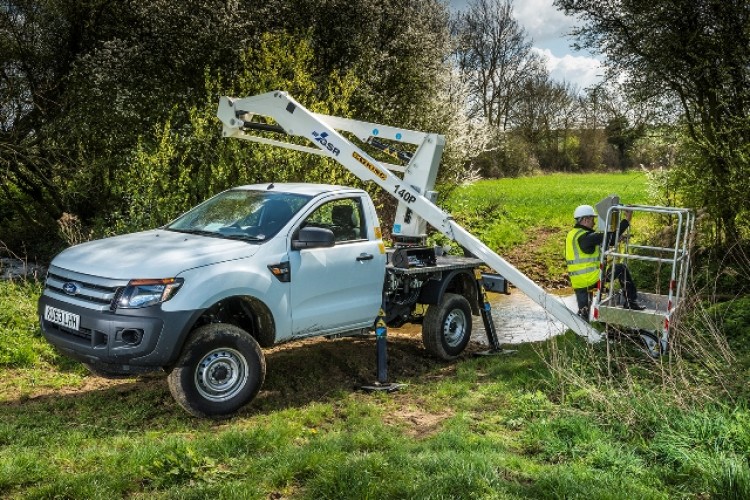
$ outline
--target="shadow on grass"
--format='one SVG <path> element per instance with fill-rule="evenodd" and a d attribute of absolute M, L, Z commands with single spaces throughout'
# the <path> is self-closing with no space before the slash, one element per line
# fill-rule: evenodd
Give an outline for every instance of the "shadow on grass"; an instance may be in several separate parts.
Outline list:
<path fill-rule="evenodd" d="M 140 430 L 220 425 L 222 421 L 200 420 L 188 416 L 172 398 L 164 374 L 150 374 L 137 379 L 109 380 L 87 376 L 82 387 L 64 387 L 54 392 L 0 404 L 0 421 L 18 420 L 25 427 L 49 427 L 52 421 L 57 421 L 66 428 L 84 426 L 92 422 L 107 422 L 107 432 L 132 432 L 134 425 Z M 264 385 L 256 399 L 240 411 L 235 418 L 267 414 L 283 409 L 304 407 L 308 403 L 329 401 L 377 380 L 376 359 L 376 345 L 374 337 L 356 337 L 331 340 L 320 339 L 292 342 L 266 351 L 267 374 Z M 456 364 L 471 357 L 472 350 L 481 350 L 481 346 L 470 345 L 465 354 L 456 361 L 449 363 L 434 359 L 424 350 L 419 337 L 400 335 L 388 338 L 388 381 L 417 384 L 454 374 Z"/>

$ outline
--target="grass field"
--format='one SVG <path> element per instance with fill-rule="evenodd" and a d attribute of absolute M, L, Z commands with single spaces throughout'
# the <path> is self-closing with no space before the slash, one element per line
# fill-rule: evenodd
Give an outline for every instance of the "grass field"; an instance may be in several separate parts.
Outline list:
<path fill-rule="evenodd" d="M 594 205 L 605 196 L 617 194 L 624 204 L 643 204 L 647 202 L 646 188 L 647 178 L 643 172 L 630 172 L 619 174 L 554 174 L 532 177 L 480 181 L 451 191 L 443 203 L 458 221 L 472 227 L 476 234 L 489 245 L 502 250 L 525 241 L 528 230 L 543 228 L 567 229 L 571 227 L 573 210 L 580 204 Z"/>
<path fill-rule="evenodd" d="M 407 384 L 401 391 L 388 394 L 359 392 L 354 387 L 375 378 L 375 347 L 373 339 L 310 340 L 266 350 L 268 375 L 260 396 L 237 416 L 224 421 L 196 420 L 177 408 L 162 377 L 107 381 L 89 376 L 81 366 L 58 357 L 40 337 L 34 314 L 39 284 L 3 282 L 0 291 L 0 498 L 308 498 L 312 499 L 493 498 L 571 499 L 750 498 L 750 411 L 747 406 L 747 351 L 738 350 L 731 365 L 717 367 L 689 356 L 652 361 L 626 342 L 615 357 L 610 344 L 589 346 L 570 334 L 542 344 L 522 346 L 514 356 L 474 357 L 469 352 L 455 363 L 441 363 L 427 356 L 416 334 L 392 330 L 389 343 L 390 379 Z M 631 187 L 642 181 L 619 175 L 605 176 L 553 176 L 513 181 L 488 182 L 455 191 L 449 201 L 453 213 L 472 213 L 475 200 L 497 202 L 493 213 L 513 220 L 528 211 L 530 218 L 518 221 L 520 229 L 536 228 L 535 221 L 552 221 L 550 227 L 566 227 L 575 200 L 560 210 L 550 206 L 567 198 L 549 193 L 554 188 L 570 194 L 576 185 L 589 203 L 618 189 L 607 189 L 617 181 Z M 747 333 L 747 302 L 718 312 L 733 330 Z M 514 201 L 494 201 L 507 190 Z M 632 199 L 643 199 L 643 190 L 633 190 Z M 607 184 L 599 198 L 594 188 Z M 517 209 L 521 199 L 528 209 Z"/>
<path fill-rule="evenodd" d="M 577 206 L 583 204 L 594 205 L 607 196 L 617 194 L 624 204 L 648 204 L 647 175 L 639 170 L 635 172 L 608 174 L 554 174 L 513 179 L 486 180 L 452 190 L 440 203 L 462 225 L 471 229 L 472 233 L 534 280 L 550 285 L 557 283 L 559 287 L 567 282 L 563 255 L 565 236 L 573 224 L 572 213 Z M 434 242 L 451 245 L 445 237 L 436 236 Z M 636 217 L 633 222 L 637 226 L 645 222 Z"/>

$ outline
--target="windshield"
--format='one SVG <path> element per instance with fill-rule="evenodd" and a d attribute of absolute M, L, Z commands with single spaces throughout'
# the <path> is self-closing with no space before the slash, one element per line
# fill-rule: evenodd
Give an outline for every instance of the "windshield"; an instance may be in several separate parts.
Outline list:
<path fill-rule="evenodd" d="M 310 200 L 310 196 L 261 190 L 234 189 L 220 193 L 189 211 L 165 227 L 165 229 L 194 234 L 252 241 L 264 241 L 272 237 Z"/>

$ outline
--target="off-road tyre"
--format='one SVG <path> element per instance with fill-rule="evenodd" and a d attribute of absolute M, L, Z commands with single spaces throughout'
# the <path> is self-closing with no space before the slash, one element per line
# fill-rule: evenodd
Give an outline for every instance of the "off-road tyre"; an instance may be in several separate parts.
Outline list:
<path fill-rule="evenodd" d="M 216 418 L 230 416 L 252 400 L 257 395 L 264 381 L 266 368 L 264 356 L 259 345 L 251 335 L 233 324 L 213 323 L 197 328 L 190 336 L 185 345 L 177 363 L 168 376 L 168 383 L 172 396 L 186 411 L 195 416 Z"/>
<path fill-rule="evenodd" d="M 448 360 L 455 359 L 464 351 L 471 337 L 472 325 L 471 307 L 467 299 L 462 295 L 446 293 L 439 305 L 430 305 L 424 318 L 422 328 L 422 335 L 423 343 L 427 351 L 439 359 Z"/>

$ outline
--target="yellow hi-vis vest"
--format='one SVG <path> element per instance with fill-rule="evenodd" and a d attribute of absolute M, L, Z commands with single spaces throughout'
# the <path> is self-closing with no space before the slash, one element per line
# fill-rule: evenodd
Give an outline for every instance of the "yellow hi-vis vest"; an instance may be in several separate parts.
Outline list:
<path fill-rule="evenodd" d="M 566 259 L 567 267 L 571 283 L 573 288 L 588 288 L 596 284 L 599 278 L 600 250 L 598 245 L 592 253 L 585 253 L 581 248 L 578 241 L 579 237 L 588 232 L 583 229 L 575 228 L 568 232 L 566 240 Z"/>

